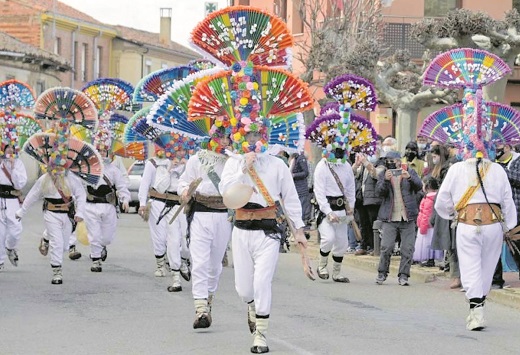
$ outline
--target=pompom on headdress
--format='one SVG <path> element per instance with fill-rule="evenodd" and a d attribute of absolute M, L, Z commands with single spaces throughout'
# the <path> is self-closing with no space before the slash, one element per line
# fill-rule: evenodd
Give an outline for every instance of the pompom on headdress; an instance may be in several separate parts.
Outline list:
<path fill-rule="evenodd" d="M 322 156 L 332 163 L 338 162 L 335 152 L 337 148 L 349 153 L 353 151 L 371 155 L 375 154 L 376 142 L 377 135 L 370 121 L 353 114 L 352 110 L 374 111 L 377 101 L 374 87 L 368 80 L 353 75 L 345 74 L 335 78 L 325 85 L 324 90 L 328 97 L 334 98 L 336 102 L 325 105 L 321 110 L 320 115 L 308 128 L 305 136 L 314 143 L 323 148 Z M 342 157 L 341 162 L 345 162 L 347 158 L 347 153 Z"/>
<path fill-rule="evenodd" d="M 432 61 L 425 73 L 424 84 L 449 88 L 464 88 L 463 102 L 449 106 L 437 111 L 426 118 L 418 134 L 440 142 L 444 144 L 449 143 L 454 144 L 459 150 L 459 157 L 466 159 L 480 156 L 494 161 L 495 155 L 495 144 L 514 144 L 520 142 L 520 113 L 508 106 L 498 103 L 485 101 L 482 96 L 482 87 L 492 83 L 511 72 L 509 66 L 497 56 L 482 50 L 462 48 L 449 51 L 441 54 Z"/>

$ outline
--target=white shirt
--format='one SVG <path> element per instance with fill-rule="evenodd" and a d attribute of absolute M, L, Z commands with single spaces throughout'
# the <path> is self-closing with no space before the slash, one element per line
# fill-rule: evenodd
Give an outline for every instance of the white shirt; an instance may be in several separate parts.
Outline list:
<path fill-rule="evenodd" d="M 189 188 L 190 183 L 200 177 L 202 180 L 196 190 L 199 193 L 206 196 L 219 196 L 220 192 L 217 189 L 207 174 L 208 169 L 212 168 L 215 173 L 220 177 L 227 159 L 227 156 L 207 151 L 202 150 L 190 157 L 186 165 L 186 169 L 179 179 L 179 184 L 177 190 L 179 195 Z M 198 158 L 200 154 L 202 158 Z"/>
<path fill-rule="evenodd" d="M 470 185 L 476 184 L 477 180 L 475 161 L 477 160 L 473 158 L 465 161 L 456 163 L 449 169 L 437 194 L 437 198 L 435 204 L 435 208 L 440 217 L 447 219 L 452 219 L 455 211 L 455 206 L 461 199 L 467 189 Z M 510 230 L 515 227 L 517 223 L 517 216 L 516 207 L 513 201 L 511 187 L 506 173 L 502 167 L 496 163 L 492 163 L 488 160 L 484 160 L 486 163 L 491 165 L 484 178 L 483 183 L 489 203 L 500 205 L 507 226 Z M 487 203 L 481 188 L 479 187 L 467 204 L 482 203 Z"/>
<path fill-rule="evenodd" d="M 302 212 L 301 205 L 290 170 L 282 160 L 276 157 L 266 154 L 258 154 L 254 167 L 263 183 L 274 201 L 282 200 L 284 204 L 288 217 L 292 222 L 296 229 L 302 228 L 305 224 L 302 220 Z M 248 173 L 243 173 L 244 161 L 243 156 L 236 155 L 228 159 L 226 164 L 222 173 L 222 178 L 219 187 L 220 191 L 224 194 L 226 190 L 235 184 L 242 183 L 254 187 L 258 189 Z M 260 192 L 254 192 L 249 201 L 263 206 L 267 206 L 267 202 Z"/>
<path fill-rule="evenodd" d="M 0 165 L 0 185 L 12 185 L 11 182 L 6 175 L 2 168 L 4 165 L 6 169 L 10 174 L 14 189 L 20 190 L 26 185 L 27 181 L 27 175 L 25 167 L 23 163 L 20 159 L 15 159 L 14 163 L 14 167 L 11 168 L 11 163 L 3 159 Z"/>
<path fill-rule="evenodd" d="M 26 197 L 20 210 L 16 211 L 18 216 L 23 217 L 34 203 L 43 197 L 44 198 L 61 199 L 61 196 L 51 181 L 49 192 L 43 194 L 42 188 L 42 184 L 48 175 L 48 173 L 44 173 L 35 183 Z M 71 192 L 73 200 L 75 201 L 76 211 L 76 216 L 84 218 L 86 202 L 86 193 L 82 183 L 82 180 L 71 172 L 67 172 L 65 178 L 66 183 Z"/>
<path fill-rule="evenodd" d="M 315 169 L 314 176 L 314 192 L 321 211 L 325 214 L 329 214 L 332 210 L 326 196 L 346 196 L 349 203 L 349 206 L 353 211 L 355 203 L 355 180 L 352 168 L 348 163 L 328 163 L 325 159 L 321 159 L 318 163 Z M 344 191 L 341 191 L 328 166 L 329 164 L 338 176 L 343 186 Z M 333 211 L 336 213 L 344 216 L 347 212 L 343 211 Z"/>
<path fill-rule="evenodd" d="M 145 165 L 141 181 L 139 188 L 138 195 L 140 206 L 145 206 L 147 202 L 149 189 L 153 186 L 155 182 L 156 172 L 156 168 L 149 159 L 145 164 Z M 177 191 L 180 177 L 184 171 L 186 166 L 185 164 L 173 164 L 170 160 L 166 159 L 160 159 L 156 157 L 154 158 L 156 165 L 164 165 L 170 168 L 170 186 L 166 191 Z"/>
<path fill-rule="evenodd" d="M 114 156 L 114 157 L 111 164 L 120 170 L 122 176 L 126 181 L 129 187 L 130 181 L 126 168 L 124 165 L 122 158 L 118 156 Z"/>

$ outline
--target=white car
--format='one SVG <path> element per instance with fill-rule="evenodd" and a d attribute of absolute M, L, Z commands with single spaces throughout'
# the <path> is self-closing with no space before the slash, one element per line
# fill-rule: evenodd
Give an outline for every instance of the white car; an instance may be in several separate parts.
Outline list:
<path fill-rule="evenodd" d="M 131 207 L 135 207 L 136 211 L 139 209 L 140 205 L 139 206 L 138 192 L 144 170 L 145 162 L 143 161 L 136 161 L 129 167 L 128 172 L 128 176 L 130 181 L 129 190 L 131 196 L 129 204 Z"/>

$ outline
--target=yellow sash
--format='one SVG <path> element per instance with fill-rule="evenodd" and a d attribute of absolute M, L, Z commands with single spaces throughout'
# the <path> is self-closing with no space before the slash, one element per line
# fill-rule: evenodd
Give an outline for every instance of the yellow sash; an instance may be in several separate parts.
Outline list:
<path fill-rule="evenodd" d="M 479 180 L 475 186 L 470 186 L 468 187 L 459 201 L 455 206 L 455 210 L 458 211 L 466 207 L 468 203 L 475 193 L 480 186 L 480 182 Z M 480 173 L 482 180 L 483 181 L 491 165 L 487 165 L 486 169 L 480 169 Z"/>

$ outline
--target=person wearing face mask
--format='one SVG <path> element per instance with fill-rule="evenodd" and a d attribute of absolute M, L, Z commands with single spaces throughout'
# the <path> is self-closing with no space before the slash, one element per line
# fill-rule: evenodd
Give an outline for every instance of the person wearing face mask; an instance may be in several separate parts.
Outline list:
<path fill-rule="evenodd" d="M 378 215 L 378 220 L 382 221 L 381 253 L 376 283 L 380 285 L 386 280 L 389 270 L 390 260 L 397 235 L 401 236 L 401 258 L 398 276 L 398 283 L 402 286 L 408 286 L 416 235 L 416 220 L 419 210 L 416 195 L 423 187 L 422 181 L 413 169 L 401 169 L 401 155 L 395 151 L 386 153 L 385 162 L 385 170 L 380 173 L 376 185 L 376 193 L 382 200 Z"/>
<path fill-rule="evenodd" d="M 15 216 L 15 212 L 20 206 L 22 196 L 20 191 L 25 185 L 27 181 L 27 175 L 26 170 L 21 160 L 17 158 L 14 147 L 4 143 L 0 157 L 0 209 L 3 211 L 0 214 L 0 272 L 4 267 L 6 255 L 13 266 L 18 266 L 18 253 L 16 248 L 19 242 L 22 231 L 22 224 Z"/>
<path fill-rule="evenodd" d="M 411 141 L 406 145 L 405 150 L 405 155 L 402 161 L 405 164 L 410 168 L 414 170 L 421 179 L 423 175 L 424 165 L 424 161 L 418 158 L 418 146 L 416 142 Z"/>
<path fill-rule="evenodd" d="M 361 201 L 356 207 L 359 214 L 360 226 L 361 234 L 363 238 L 360 249 L 356 250 L 355 255 L 365 255 L 373 250 L 374 243 L 373 228 L 374 221 L 377 220 L 377 216 L 382 199 L 375 193 L 375 188 L 378 176 L 384 169 L 384 159 L 379 159 L 377 153 L 367 157 L 362 154 L 357 154 L 355 162 L 352 167 L 356 180 L 360 185 L 360 189 L 356 191 L 356 202 Z"/>
<path fill-rule="evenodd" d="M 381 145 L 381 157 L 384 157 L 388 152 L 397 150 L 397 140 L 394 138 L 390 136 L 391 137 L 386 137 L 383 141 Z"/>
<path fill-rule="evenodd" d="M 514 202 L 516 207 L 518 220 L 520 221 L 520 154 L 514 151 L 511 144 L 502 144 L 498 143 L 495 148 L 496 156 L 496 162 L 503 167 L 508 177 L 511 187 Z M 497 289 L 504 288 L 503 269 L 501 257 L 498 261 L 492 281 L 492 288 Z M 517 266 L 520 265 L 520 255 L 513 255 Z M 514 241 L 518 248 L 520 248 L 520 241 Z"/>
<path fill-rule="evenodd" d="M 429 149 L 430 148 L 428 143 L 427 138 L 420 136 L 417 138 L 418 155 L 417 157 L 422 160 L 425 161 L 426 161 L 426 154 Z"/>
<path fill-rule="evenodd" d="M 94 140 L 96 148 L 103 159 L 103 176 L 97 187 L 87 186 L 86 204 L 85 213 L 85 219 L 91 250 L 90 257 L 92 261 L 91 272 L 102 272 L 102 263 L 107 259 L 107 246 L 111 244 L 115 237 L 117 224 L 117 216 L 116 207 L 119 198 L 126 213 L 129 207 L 130 193 L 128 189 L 128 183 L 124 178 L 118 168 L 112 164 L 112 160 L 109 155 L 110 139 L 100 140 L 99 136 L 95 136 Z"/>

